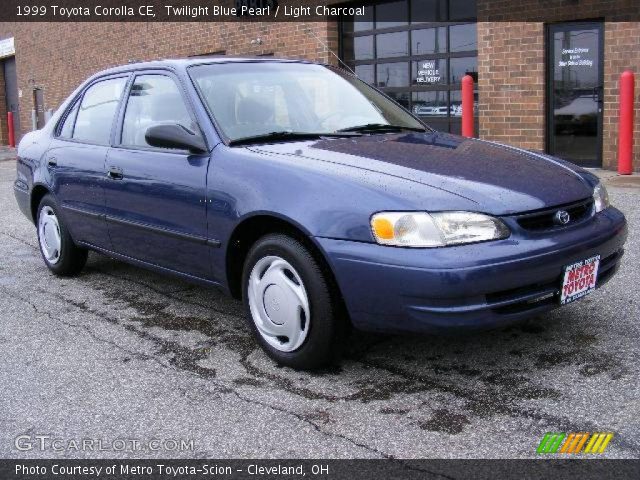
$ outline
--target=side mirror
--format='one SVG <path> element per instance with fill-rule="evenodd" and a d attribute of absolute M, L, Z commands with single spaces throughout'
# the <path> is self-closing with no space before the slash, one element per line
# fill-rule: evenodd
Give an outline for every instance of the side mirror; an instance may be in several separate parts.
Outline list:
<path fill-rule="evenodd" d="M 149 127 L 145 134 L 145 139 L 148 144 L 155 147 L 177 149 L 188 150 L 193 153 L 203 153 L 207 152 L 207 148 L 203 138 L 199 133 L 195 133 L 178 124 L 162 124 Z"/>

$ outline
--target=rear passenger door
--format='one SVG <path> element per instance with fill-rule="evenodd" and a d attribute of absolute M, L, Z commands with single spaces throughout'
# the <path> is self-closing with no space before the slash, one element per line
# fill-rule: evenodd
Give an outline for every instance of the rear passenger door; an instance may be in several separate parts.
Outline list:
<path fill-rule="evenodd" d="M 104 184 L 106 179 L 105 172 L 105 161 L 110 144 L 119 106 L 129 75 L 102 78 L 89 85 L 69 107 L 57 126 L 56 133 L 49 149 L 45 160 L 55 195 L 74 239 L 105 249 L 111 248 L 104 217 L 105 209 Z"/>
<path fill-rule="evenodd" d="M 146 143 L 145 134 L 149 127 L 163 123 L 180 124 L 192 131 L 199 129 L 186 95 L 177 77 L 166 71 L 137 72 L 131 84 L 120 122 L 121 130 L 113 148 L 109 151 L 106 166 L 109 177 L 105 190 L 108 229 L 115 252 L 158 266 L 204 278 L 211 277 L 206 214 L 206 183 L 209 154 L 195 155 L 187 151 L 153 147 Z"/>

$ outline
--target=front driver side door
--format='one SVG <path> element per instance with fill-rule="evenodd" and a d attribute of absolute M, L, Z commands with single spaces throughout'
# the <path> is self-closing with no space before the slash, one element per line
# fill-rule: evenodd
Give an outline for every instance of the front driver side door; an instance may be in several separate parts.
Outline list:
<path fill-rule="evenodd" d="M 152 147 L 145 141 L 145 133 L 150 126 L 165 123 L 180 124 L 193 131 L 199 130 L 194 116 L 185 100 L 186 96 L 177 79 L 167 72 L 138 72 L 131 85 L 122 120 L 121 140 L 108 153 L 106 167 L 108 180 L 105 186 L 106 218 L 113 249 L 117 253 L 161 267 L 203 278 L 211 278 L 211 272 L 207 239 L 206 198 L 206 182 L 209 154 L 192 154 L 186 151 Z"/>

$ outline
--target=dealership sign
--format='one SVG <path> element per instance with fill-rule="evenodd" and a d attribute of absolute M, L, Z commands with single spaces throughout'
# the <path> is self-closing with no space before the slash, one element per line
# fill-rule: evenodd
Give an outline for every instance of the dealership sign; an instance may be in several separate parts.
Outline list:
<path fill-rule="evenodd" d="M 11 38 L 0 40 L 0 58 L 2 58 L 15 55 L 15 50 L 14 37 Z"/>
<path fill-rule="evenodd" d="M 562 68 L 563 67 L 580 66 L 593 67 L 594 60 L 590 58 L 584 58 L 584 55 L 589 55 L 589 48 L 585 48 L 575 47 L 575 48 L 562 49 L 562 59 L 558 61 L 558 66 Z"/>
<path fill-rule="evenodd" d="M 439 83 L 441 79 L 440 71 L 438 67 L 436 67 L 436 62 L 432 60 L 430 61 L 426 61 L 421 63 L 417 73 L 417 83 L 421 83 L 432 84 Z"/>

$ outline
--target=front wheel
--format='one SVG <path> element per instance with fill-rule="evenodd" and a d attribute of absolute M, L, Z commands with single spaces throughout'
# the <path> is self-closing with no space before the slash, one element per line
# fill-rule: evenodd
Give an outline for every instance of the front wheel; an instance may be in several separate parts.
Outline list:
<path fill-rule="evenodd" d="M 312 369 L 328 365 L 338 360 L 344 333 L 344 319 L 340 318 L 338 305 L 325 274 L 307 248 L 294 238 L 280 234 L 271 234 L 260 239 L 251 249 L 245 262 L 243 274 L 243 298 L 252 331 L 265 352 L 278 363 L 297 369 Z"/>
<path fill-rule="evenodd" d="M 43 197 L 38 208 L 37 231 L 40 250 L 46 265 L 54 274 L 62 276 L 70 276 L 79 273 L 86 263 L 88 254 L 87 250 L 77 247 L 71 237 L 59 214 L 58 206 L 53 196 L 48 194 Z"/>

